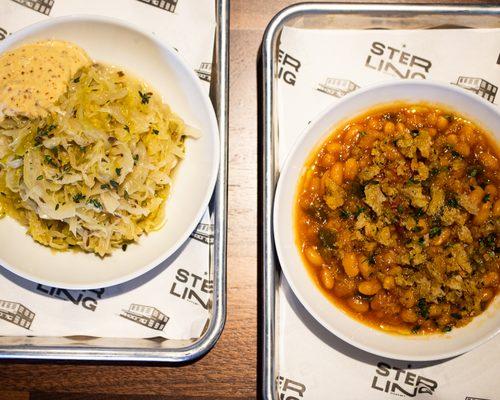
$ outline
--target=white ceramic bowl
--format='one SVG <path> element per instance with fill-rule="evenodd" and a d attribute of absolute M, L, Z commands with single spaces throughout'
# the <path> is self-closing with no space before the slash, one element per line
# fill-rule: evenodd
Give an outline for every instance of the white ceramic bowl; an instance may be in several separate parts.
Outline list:
<path fill-rule="evenodd" d="M 218 129 L 213 108 L 194 73 L 181 59 L 176 51 L 159 42 L 156 38 L 127 23 L 115 19 L 93 16 L 73 16 L 52 19 L 30 26 L 12 35 L 0 45 L 0 54 L 25 43 L 49 39 L 58 39 L 72 42 L 84 48 L 92 59 L 123 67 L 151 85 L 163 98 L 187 123 L 200 129 L 201 135 L 200 139 L 186 141 L 186 158 L 179 164 L 171 193 L 166 205 L 166 222 L 162 229 L 140 238 L 137 244 L 129 245 L 126 252 L 118 248 L 112 255 L 102 259 L 95 255 L 81 252 L 57 252 L 36 243 L 26 233 L 26 229 L 10 218 L 0 219 L 0 265 L 27 279 L 52 286 L 74 289 L 88 289 L 115 285 L 136 277 L 152 269 L 170 256 L 185 242 L 201 218 L 209 202 L 216 180 L 219 163 L 219 144 Z"/>
<path fill-rule="evenodd" d="M 424 81 L 401 81 L 368 87 L 355 92 L 322 113 L 308 126 L 291 150 L 280 175 L 274 202 L 274 239 L 282 270 L 294 293 L 307 310 L 329 331 L 346 341 L 364 350 L 386 357 L 408 360 L 434 360 L 448 358 L 465 352 L 483 343 L 497 334 L 500 329 L 500 295 L 488 309 L 464 328 L 455 329 L 445 335 L 433 335 L 425 336 L 413 335 L 405 336 L 386 333 L 367 326 L 349 316 L 330 302 L 320 291 L 304 266 L 295 239 L 293 211 L 294 203 L 297 193 L 297 185 L 308 157 L 329 135 L 334 127 L 376 106 L 396 101 L 406 101 L 410 102 L 423 101 L 439 104 L 455 110 L 478 124 L 499 139 L 500 115 L 496 108 L 478 96 L 456 87 Z"/>

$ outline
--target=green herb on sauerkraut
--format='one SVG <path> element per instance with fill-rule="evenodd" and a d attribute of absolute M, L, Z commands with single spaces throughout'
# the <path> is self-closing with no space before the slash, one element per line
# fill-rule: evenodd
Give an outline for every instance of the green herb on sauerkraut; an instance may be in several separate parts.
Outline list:
<path fill-rule="evenodd" d="M 164 219 L 163 205 L 168 195 L 172 181 L 172 173 L 178 163 L 184 156 L 184 138 L 187 134 L 184 122 L 144 85 L 113 67 L 95 64 L 79 71 L 76 78 L 69 81 L 67 93 L 59 99 L 53 112 L 45 119 L 28 120 L 22 117 L 11 117 L 0 122 L 0 193 L 0 216 L 6 214 L 15 218 L 28 228 L 28 233 L 39 243 L 60 250 L 76 247 L 103 256 L 138 239 L 140 235 L 160 228 Z M 155 135 L 150 134 L 153 125 Z"/>

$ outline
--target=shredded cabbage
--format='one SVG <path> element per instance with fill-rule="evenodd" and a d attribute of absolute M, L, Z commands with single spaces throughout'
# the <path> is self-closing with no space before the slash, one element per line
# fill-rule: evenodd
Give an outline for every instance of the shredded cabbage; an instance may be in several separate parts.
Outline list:
<path fill-rule="evenodd" d="M 114 67 L 101 64 L 94 64 L 80 70 L 70 82 L 67 91 L 57 102 L 47 118 L 30 120 L 19 116 L 0 121 L 0 216 L 6 214 L 13 217 L 26 226 L 29 234 L 39 243 L 60 250 L 76 247 L 103 256 L 138 239 L 140 235 L 160 228 L 164 219 L 164 202 L 168 196 L 175 167 L 184 156 L 184 138 L 189 134 L 184 123 L 157 95 L 136 79 Z"/>

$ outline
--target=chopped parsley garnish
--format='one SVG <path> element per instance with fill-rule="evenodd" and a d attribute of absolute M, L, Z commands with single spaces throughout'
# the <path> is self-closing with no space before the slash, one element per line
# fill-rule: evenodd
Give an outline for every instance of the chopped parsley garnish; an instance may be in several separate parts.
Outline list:
<path fill-rule="evenodd" d="M 153 134 L 158 135 L 159 134 L 159 130 L 158 129 L 154 129 L 152 130 Z"/>
<path fill-rule="evenodd" d="M 140 160 L 139 159 L 139 155 L 137 154 L 133 156 L 133 160 L 136 161 Z"/>
<path fill-rule="evenodd" d="M 440 227 L 432 227 L 429 232 L 429 237 L 432 238 L 433 238 L 440 235 L 441 233 L 442 232 Z"/>
<path fill-rule="evenodd" d="M 370 254 L 368 258 L 368 262 L 370 265 L 374 265 L 375 263 L 375 256 L 374 254 Z"/>
<path fill-rule="evenodd" d="M 101 203 L 96 199 L 89 199 L 87 203 L 90 204 L 92 204 L 95 208 L 102 209 L 103 207 Z"/>
<path fill-rule="evenodd" d="M 80 77 L 75 77 L 77 78 L 73 79 L 74 84 L 75 83 L 79 83 L 80 79 Z"/>
<path fill-rule="evenodd" d="M 399 214 L 400 212 L 400 214 L 403 213 L 404 209 L 404 208 L 401 204 L 397 206 L 397 210 Z"/>
<path fill-rule="evenodd" d="M 359 133 L 360 137 L 362 137 L 366 136 L 367 132 L 366 134 L 366 131 L 360 131 Z"/>
<path fill-rule="evenodd" d="M 468 169 L 467 177 L 475 177 L 481 173 L 482 172 L 482 168 L 479 166 L 474 166 Z"/>
<path fill-rule="evenodd" d="M 447 200 L 447 205 L 451 207 L 456 208 L 459 206 L 458 200 L 454 197 L 452 197 Z"/>
<path fill-rule="evenodd" d="M 110 188 L 109 184 L 105 183 L 107 184 L 103 184 L 99 187 L 101 187 L 101 189 L 108 189 Z"/>
<path fill-rule="evenodd" d="M 75 203 L 79 203 L 80 201 L 85 199 L 86 196 L 81 193 L 79 193 L 73 196 L 73 200 Z"/>
<path fill-rule="evenodd" d="M 417 307 L 418 305 L 420 315 L 424 318 L 427 319 L 429 318 L 429 313 L 427 305 L 425 298 L 420 298 L 417 303 Z"/>
<path fill-rule="evenodd" d="M 55 207 L 55 210 L 58 210 L 60 205 L 59 204 L 58 202 Z"/>
<path fill-rule="evenodd" d="M 37 180 L 42 180 L 43 179 L 43 175 L 39 175 L 36 179 Z"/>
<path fill-rule="evenodd" d="M 416 208 L 414 212 L 414 215 L 417 219 L 424 215 L 424 211 L 423 208 Z"/>
<path fill-rule="evenodd" d="M 440 169 L 438 168 L 432 168 L 430 172 L 431 177 L 432 176 L 436 176 L 438 173 L 439 175 Z"/>
<path fill-rule="evenodd" d="M 125 125 L 124 127 L 124 131 L 125 130 L 128 132 L 130 132 L 130 129 L 128 125 Z"/>
<path fill-rule="evenodd" d="M 485 195 L 482 200 L 483 203 L 487 203 L 490 199 L 490 197 L 491 197 L 489 193 Z"/>
<path fill-rule="evenodd" d="M 416 226 L 411 229 L 413 233 L 414 231 L 415 233 L 418 232 L 422 231 L 423 228 L 420 226 Z"/>
<path fill-rule="evenodd" d="M 420 133 L 418 129 L 414 129 L 412 130 L 411 131 L 411 135 L 413 138 L 417 137 Z"/>
<path fill-rule="evenodd" d="M 450 332 L 452 330 L 452 326 L 446 325 L 448 326 L 446 326 L 441 330 L 446 333 L 446 332 Z"/>
<path fill-rule="evenodd" d="M 80 146 L 79 148 L 81 152 L 85 153 L 87 150 L 87 146 Z"/>
<path fill-rule="evenodd" d="M 110 182 L 111 186 L 115 189 L 119 187 L 118 181 L 117 183 L 115 180 L 110 180 Z"/>
<path fill-rule="evenodd" d="M 415 325 L 413 328 L 412 326 L 411 333 L 415 334 L 419 332 L 418 331 L 422 328 L 421 327 L 420 325 Z"/>
<path fill-rule="evenodd" d="M 350 217 L 350 213 L 347 211 L 343 209 L 341 209 L 340 212 L 340 217 L 343 219 L 348 219 Z"/>
<path fill-rule="evenodd" d="M 118 176 L 121 176 L 121 172 L 122 168 L 115 168 L 115 171 Z"/>
<path fill-rule="evenodd" d="M 460 152 L 459 154 L 456 150 L 452 150 L 451 153 L 454 159 L 455 158 L 461 157 Z"/>
<path fill-rule="evenodd" d="M 138 91 L 139 94 L 141 98 L 141 104 L 148 104 L 150 99 L 152 95 L 152 92 L 148 92 L 144 93 L 140 91 Z"/>
<path fill-rule="evenodd" d="M 457 319 L 461 319 L 462 318 L 461 314 L 457 313 L 452 313 L 450 314 L 453 318 Z"/>
<path fill-rule="evenodd" d="M 49 155 L 45 155 L 44 159 L 46 163 L 54 167 L 57 167 L 57 165 L 54 161 L 52 157 Z"/>
<path fill-rule="evenodd" d="M 356 218 L 362 213 L 365 211 L 365 207 L 358 206 L 356 210 L 352 213 L 354 214 Z"/>
<path fill-rule="evenodd" d="M 68 172 L 71 168 L 71 166 L 68 162 L 68 164 L 66 164 L 63 166 L 63 170 L 64 172 Z"/>
<path fill-rule="evenodd" d="M 124 198 L 128 200 L 130 196 L 129 195 L 127 191 L 124 191 Z"/>
<path fill-rule="evenodd" d="M 127 250 L 128 245 L 125 243 L 124 245 L 123 243 L 121 247 L 124 252 Z"/>
<path fill-rule="evenodd" d="M 424 237 L 421 237 L 418 239 L 418 243 L 422 246 L 424 245 L 425 241 Z"/>
<path fill-rule="evenodd" d="M 411 179 L 410 177 L 406 183 L 408 186 L 411 185 L 416 184 L 419 182 L 413 177 L 411 177 Z"/>
<path fill-rule="evenodd" d="M 449 114 L 445 114 L 443 117 L 449 122 L 452 122 L 454 118 L 453 115 Z"/>

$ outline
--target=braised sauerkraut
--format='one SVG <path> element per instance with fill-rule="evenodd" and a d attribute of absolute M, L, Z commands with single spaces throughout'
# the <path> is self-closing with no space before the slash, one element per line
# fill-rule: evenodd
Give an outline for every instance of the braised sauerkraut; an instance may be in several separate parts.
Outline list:
<path fill-rule="evenodd" d="M 0 214 L 12 216 L 26 226 L 29 234 L 39 243 L 60 250 L 76 247 L 103 256 L 138 239 L 141 234 L 158 229 L 164 221 L 164 203 L 169 193 L 175 167 L 184 156 L 185 123 L 162 101 L 160 96 L 152 92 L 145 85 L 119 69 L 101 64 L 94 64 L 80 70 L 70 81 L 67 92 L 58 100 L 52 112 L 45 119 L 28 119 L 21 116 L 8 118 L 0 122 Z"/>

